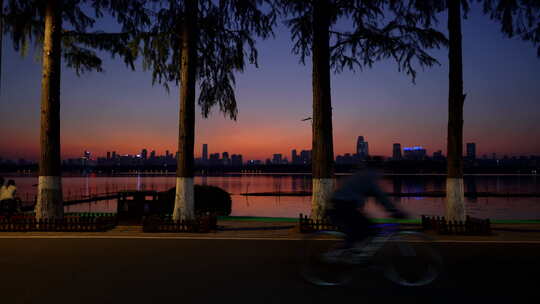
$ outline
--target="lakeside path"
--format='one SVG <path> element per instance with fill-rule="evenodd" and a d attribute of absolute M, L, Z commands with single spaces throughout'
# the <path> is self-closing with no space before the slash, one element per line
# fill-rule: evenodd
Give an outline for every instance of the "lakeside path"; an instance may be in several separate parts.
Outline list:
<path fill-rule="evenodd" d="M 181 239 L 161 234 L 152 238 L 142 238 L 143 233 L 113 231 L 89 238 L 80 235 L 59 234 L 34 238 L 0 235 L 0 296 L 3 303 L 239 303 L 404 303 L 472 303 L 514 303 L 529 302 L 538 296 L 538 276 L 540 272 L 540 244 L 528 241 L 511 243 L 507 241 L 491 242 L 440 242 L 435 245 L 443 257 L 446 267 L 445 275 L 431 286 L 419 289 L 396 287 L 379 276 L 366 271 L 357 271 L 353 285 L 336 288 L 322 288 L 305 283 L 299 275 L 300 257 L 303 243 L 292 238 L 246 238 L 228 239 L 198 235 L 196 239 Z M 228 230 L 214 234 L 230 234 Z M 117 238 L 102 238 L 106 235 Z"/>
<path fill-rule="evenodd" d="M 222 220 L 218 221 L 219 230 L 208 233 L 143 233 L 142 226 L 130 225 L 120 225 L 109 231 L 103 232 L 0 232 L 0 239 L 23 238 L 110 238 L 117 239 L 126 238 L 155 239 L 164 238 L 187 239 L 239 239 L 268 240 L 272 239 L 281 240 L 302 240 L 305 234 L 300 233 L 295 221 L 260 220 Z M 436 242 L 447 243 L 521 243 L 540 244 L 540 223 L 529 223 L 513 224 L 492 224 L 493 235 L 486 236 L 438 235 L 432 232 L 424 232 L 434 237 Z M 421 231 L 421 226 L 417 224 L 402 224 L 402 229 L 416 230 Z"/>

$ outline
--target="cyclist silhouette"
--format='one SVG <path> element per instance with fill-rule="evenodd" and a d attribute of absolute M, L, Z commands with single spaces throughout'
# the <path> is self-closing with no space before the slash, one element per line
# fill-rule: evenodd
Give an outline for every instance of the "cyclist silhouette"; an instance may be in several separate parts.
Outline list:
<path fill-rule="evenodd" d="M 334 191 L 331 197 L 331 202 L 327 209 L 327 214 L 331 222 L 339 227 L 346 234 L 345 247 L 335 252 L 335 257 L 339 256 L 343 257 L 343 251 L 352 250 L 355 252 L 363 251 L 365 246 L 365 241 L 370 237 L 377 233 L 372 227 L 372 223 L 362 210 L 365 204 L 365 201 L 368 196 L 374 196 L 377 202 L 383 206 L 394 218 L 406 218 L 407 214 L 396 207 L 377 184 L 377 174 L 373 170 L 361 169 L 345 181 L 341 187 Z"/>

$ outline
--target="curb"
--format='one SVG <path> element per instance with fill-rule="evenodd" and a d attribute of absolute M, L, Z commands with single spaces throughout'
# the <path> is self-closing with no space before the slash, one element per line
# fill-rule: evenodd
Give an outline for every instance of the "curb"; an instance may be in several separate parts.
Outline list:
<path fill-rule="evenodd" d="M 57 235 L 51 235 L 47 236 L 43 235 L 14 235 L 10 236 L 6 235 L 0 235 L 0 239 L 129 239 L 138 240 L 136 239 L 145 240 L 250 240 L 273 241 L 301 241 L 305 240 L 304 238 L 292 237 L 239 237 L 225 236 L 221 237 L 211 236 L 206 237 L 202 236 L 138 236 L 140 235 L 126 236 L 117 235 L 111 236 L 89 235 L 71 235 L 67 236 Z M 447 243 L 450 244 L 517 244 L 530 245 L 540 245 L 540 240 L 517 241 L 493 240 L 453 240 L 435 240 L 434 243 L 443 244 Z M 325 241 L 324 238 L 318 241 Z"/>

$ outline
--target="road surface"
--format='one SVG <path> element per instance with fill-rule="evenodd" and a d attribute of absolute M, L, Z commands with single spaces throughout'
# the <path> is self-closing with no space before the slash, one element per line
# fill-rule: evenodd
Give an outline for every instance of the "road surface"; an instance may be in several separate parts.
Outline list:
<path fill-rule="evenodd" d="M 450 243 L 437 245 L 444 258 L 448 270 L 443 278 L 427 288 L 399 288 L 377 276 L 371 276 L 369 272 L 359 272 L 352 286 L 333 288 L 323 288 L 306 284 L 298 274 L 299 256 L 302 242 L 293 240 L 226 240 L 150 239 L 0 239 L 0 303 L 253 303 L 385 303 L 389 302 L 466 303 L 477 301 L 481 303 L 495 302 L 520 303 L 524 298 L 528 302 L 537 302 L 540 288 L 540 244 Z"/>

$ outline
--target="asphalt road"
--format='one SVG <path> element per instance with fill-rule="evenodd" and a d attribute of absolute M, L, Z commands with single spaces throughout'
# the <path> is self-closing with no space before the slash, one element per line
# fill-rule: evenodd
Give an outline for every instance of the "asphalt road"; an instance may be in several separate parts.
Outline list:
<path fill-rule="evenodd" d="M 400 288 L 370 272 L 360 271 L 351 287 L 323 288 L 304 283 L 298 272 L 301 241 L 265 240 L 195 240 L 159 239 L 0 239 L 0 303 L 263 303 L 359 303 L 416 302 L 437 303 L 504 302 L 508 303 L 537 302 L 540 289 L 540 244 L 441 244 L 437 246 L 444 258 L 447 268 L 445 276 L 427 288 Z"/>

